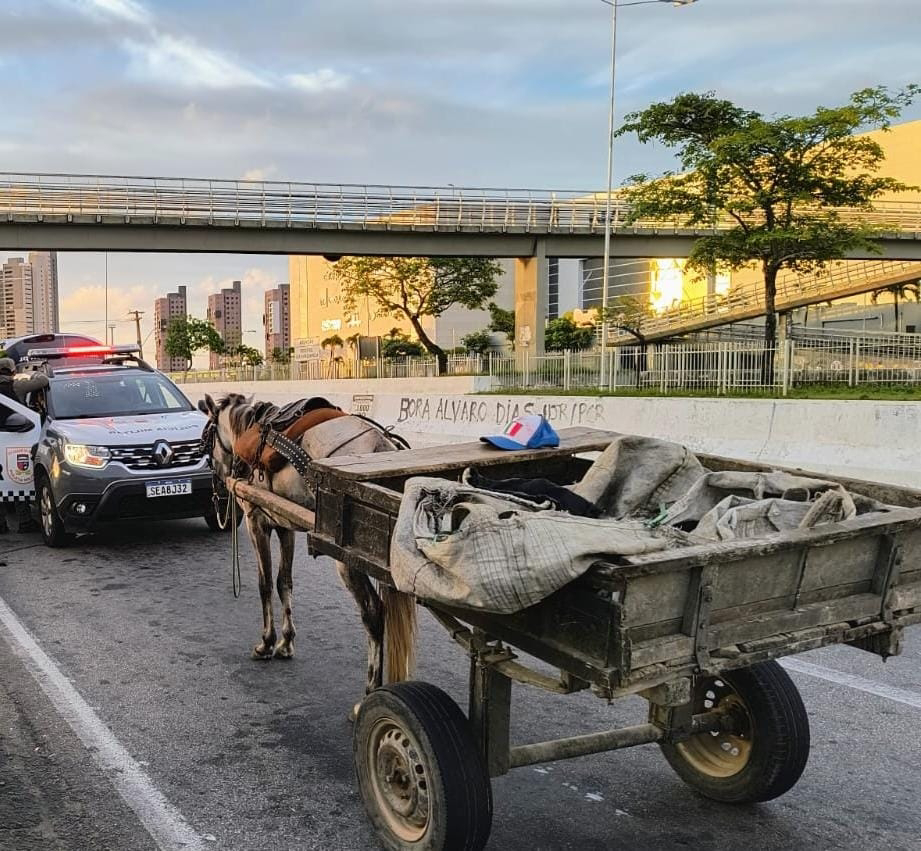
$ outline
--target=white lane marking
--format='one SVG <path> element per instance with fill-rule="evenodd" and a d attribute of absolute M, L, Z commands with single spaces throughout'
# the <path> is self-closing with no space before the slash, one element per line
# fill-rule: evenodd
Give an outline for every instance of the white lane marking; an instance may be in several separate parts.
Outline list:
<path fill-rule="evenodd" d="M 788 670 L 793 671 L 851 688 L 909 706 L 921 710 L 921 693 L 906 690 L 873 681 L 854 675 L 828 668 L 797 659 L 783 659 L 780 664 Z"/>
<path fill-rule="evenodd" d="M 206 847 L 201 838 L 188 824 L 179 811 L 175 809 L 58 668 L 50 657 L 44 652 L 7 604 L 0 597 L 0 622 L 5 628 L 12 649 L 24 662 L 28 670 L 59 713 L 79 738 L 125 802 L 134 812 L 161 851 L 200 851 Z"/>

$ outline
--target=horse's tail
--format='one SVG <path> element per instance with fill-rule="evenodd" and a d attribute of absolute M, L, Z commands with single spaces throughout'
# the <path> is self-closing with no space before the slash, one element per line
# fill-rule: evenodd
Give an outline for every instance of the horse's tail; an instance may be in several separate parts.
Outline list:
<path fill-rule="evenodd" d="M 416 605 L 414 596 L 397 591 L 383 584 L 380 589 L 384 612 L 387 677 L 389 682 L 398 682 L 406 680 L 413 674 L 415 664 Z"/>

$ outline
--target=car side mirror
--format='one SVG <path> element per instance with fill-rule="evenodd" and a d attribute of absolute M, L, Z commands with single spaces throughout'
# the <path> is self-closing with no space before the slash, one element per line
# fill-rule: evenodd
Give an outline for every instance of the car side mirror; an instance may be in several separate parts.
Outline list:
<path fill-rule="evenodd" d="M 28 418 L 21 414 L 12 411 L 0 425 L 0 432 L 6 432 L 21 433 L 30 431 L 33 426 L 33 422 Z"/>

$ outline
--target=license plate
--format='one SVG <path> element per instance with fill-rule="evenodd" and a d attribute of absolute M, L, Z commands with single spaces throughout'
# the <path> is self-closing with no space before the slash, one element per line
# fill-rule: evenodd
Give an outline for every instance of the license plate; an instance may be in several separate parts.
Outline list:
<path fill-rule="evenodd" d="M 190 494 L 192 493 L 192 483 L 190 479 L 179 479 L 175 480 L 157 481 L 146 483 L 146 494 L 147 498 L 162 497 Z"/>

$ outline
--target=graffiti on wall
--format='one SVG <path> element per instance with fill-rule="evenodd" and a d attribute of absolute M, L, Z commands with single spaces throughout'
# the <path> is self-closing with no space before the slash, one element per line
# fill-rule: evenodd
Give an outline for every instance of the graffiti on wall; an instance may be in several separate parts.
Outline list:
<path fill-rule="evenodd" d="M 501 397 L 489 398 L 466 396 L 422 396 L 416 397 L 402 396 L 397 424 L 410 421 L 455 424 L 484 424 L 503 427 L 516 417 L 529 414 L 543 414 L 554 426 L 602 425 L 603 407 L 601 402 L 578 400 L 544 400 L 505 398 Z"/>

